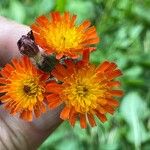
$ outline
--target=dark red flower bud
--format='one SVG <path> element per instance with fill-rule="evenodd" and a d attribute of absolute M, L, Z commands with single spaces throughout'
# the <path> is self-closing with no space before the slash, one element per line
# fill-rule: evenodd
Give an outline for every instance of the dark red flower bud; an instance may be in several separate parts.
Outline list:
<path fill-rule="evenodd" d="M 27 35 L 23 35 L 19 40 L 17 43 L 19 50 L 22 55 L 27 55 L 29 57 L 34 57 L 38 54 L 39 50 L 38 46 L 35 44 L 34 39 L 32 32 L 31 30 Z"/>

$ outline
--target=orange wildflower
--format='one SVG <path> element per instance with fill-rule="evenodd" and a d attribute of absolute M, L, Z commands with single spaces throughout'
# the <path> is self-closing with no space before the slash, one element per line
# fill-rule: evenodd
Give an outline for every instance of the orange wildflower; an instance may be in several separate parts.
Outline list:
<path fill-rule="evenodd" d="M 91 26 L 91 22 L 86 20 L 80 25 L 79 26 L 75 25 L 75 23 L 77 16 L 75 15 L 72 16 L 69 12 L 65 12 L 64 15 L 60 15 L 60 13 L 58 12 L 53 12 L 52 14 L 51 12 L 51 16 L 50 20 L 46 17 L 41 15 L 31 27 L 36 42 L 40 47 L 44 49 L 46 53 L 51 54 L 51 53 L 55 53 L 58 59 L 65 55 L 65 56 L 76 57 L 80 54 L 82 54 L 85 49 L 89 48 L 90 50 L 94 50 L 95 48 L 90 46 L 99 42 L 99 39 L 97 35 L 96 30 L 94 26 Z"/>
<path fill-rule="evenodd" d="M 11 64 L 7 64 L 0 72 L 1 77 L 0 78 L 0 93 L 3 93 L 3 96 L 0 97 L 0 101 L 4 104 L 5 108 L 12 114 L 14 115 L 19 112 L 21 118 L 28 121 L 32 121 L 33 117 L 33 112 L 35 115 L 35 117 L 39 117 L 42 113 L 46 111 L 45 105 L 44 102 L 45 82 L 48 76 L 34 67 L 27 56 L 24 56 L 26 57 L 22 57 L 20 60 L 14 59 L 12 61 L 12 66 Z"/>
<path fill-rule="evenodd" d="M 115 96 L 123 96 L 123 91 L 114 88 L 120 86 L 120 81 L 114 81 L 114 79 L 122 74 L 115 63 L 106 61 L 101 64 L 100 66 L 96 67 L 93 65 L 89 64 L 89 53 L 85 51 L 83 55 L 83 59 L 75 64 L 70 60 L 66 60 L 66 65 L 65 67 L 59 64 L 55 68 L 52 72 L 52 75 L 56 77 L 58 80 L 62 81 L 62 84 L 58 84 L 53 82 L 48 83 L 46 87 L 46 92 L 48 93 L 47 98 L 48 104 L 50 108 L 54 108 L 64 102 L 65 106 L 60 115 L 63 120 L 68 120 L 73 127 L 77 118 L 79 118 L 81 127 L 86 129 L 86 122 L 87 118 L 92 127 L 96 125 L 95 121 L 94 116 L 96 116 L 103 122 L 107 121 L 106 114 L 107 113 L 113 114 L 116 108 L 119 104 L 117 100 L 115 100 Z"/>

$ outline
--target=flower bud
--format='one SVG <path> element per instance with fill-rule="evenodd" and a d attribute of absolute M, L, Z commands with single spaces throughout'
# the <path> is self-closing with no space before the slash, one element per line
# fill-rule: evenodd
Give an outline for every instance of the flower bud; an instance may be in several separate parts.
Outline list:
<path fill-rule="evenodd" d="M 17 43 L 19 50 L 22 55 L 27 55 L 29 57 L 34 57 L 39 53 L 39 49 L 37 45 L 35 44 L 34 39 L 32 32 L 31 30 L 27 35 L 23 35 L 19 40 Z"/>
<path fill-rule="evenodd" d="M 54 69 L 55 65 L 58 63 L 58 59 L 57 61 L 56 56 L 52 54 L 53 55 L 44 55 L 44 54 L 40 56 L 40 59 L 37 59 L 40 61 L 36 61 L 39 69 L 43 70 L 45 72 L 50 72 Z"/>

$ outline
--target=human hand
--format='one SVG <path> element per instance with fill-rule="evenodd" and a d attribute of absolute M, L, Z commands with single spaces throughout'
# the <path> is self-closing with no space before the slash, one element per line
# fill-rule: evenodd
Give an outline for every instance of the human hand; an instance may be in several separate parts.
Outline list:
<path fill-rule="evenodd" d="M 37 119 L 32 122 L 27 122 L 22 120 L 17 117 L 13 116 L 10 116 L 3 108 L 3 106 L 0 106 L 0 149 L 3 150 L 7 149 L 10 150 L 15 150 L 19 149 L 24 150 L 29 150 L 35 149 L 45 140 L 48 135 L 52 133 L 62 121 L 59 117 L 59 114 L 61 110 L 61 107 L 51 111 L 49 111 L 42 116 L 41 118 Z M 22 35 L 26 34 L 30 31 L 29 27 L 22 25 L 16 23 L 12 21 L 9 21 L 2 17 L 0 17 L 0 66 L 4 66 L 7 62 L 9 62 L 12 57 L 17 57 L 20 55 L 17 46 L 17 42 Z"/>

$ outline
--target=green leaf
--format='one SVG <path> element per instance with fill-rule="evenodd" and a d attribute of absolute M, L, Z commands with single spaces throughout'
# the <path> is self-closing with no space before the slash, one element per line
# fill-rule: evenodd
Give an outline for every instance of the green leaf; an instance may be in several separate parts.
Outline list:
<path fill-rule="evenodd" d="M 143 70 L 141 66 L 134 66 L 130 68 L 124 73 L 127 77 L 128 75 L 128 78 L 136 78 L 142 74 L 143 72 Z"/>
<path fill-rule="evenodd" d="M 145 53 L 150 53 L 150 31 L 149 29 L 146 33 L 146 35 L 144 41 L 144 49 Z"/>
<path fill-rule="evenodd" d="M 135 16 L 140 18 L 141 19 L 142 19 L 147 22 L 150 23 L 150 17 L 149 13 L 150 15 L 150 11 L 149 7 L 145 7 L 140 4 L 136 4 L 136 6 L 135 4 L 132 10 L 132 12 Z"/>
<path fill-rule="evenodd" d="M 65 10 L 66 5 L 67 1 L 68 0 L 56 0 L 56 6 L 55 10 L 57 11 L 64 12 Z"/>
<path fill-rule="evenodd" d="M 14 0 L 10 2 L 10 6 L 9 11 L 10 17 L 18 22 L 22 23 L 23 22 L 24 22 L 26 16 L 25 13 L 26 15 L 25 10 L 23 6 L 19 1 Z"/>
<path fill-rule="evenodd" d="M 40 6 L 38 2 L 36 5 L 37 5 L 36 8 L 38 8 L 38 14 L 42 15 L 46 13 L 49 13 L 54 7 L 55 1 L 51 0 L 44 0 L 40 1 Z"/>
<path fill-rule="evenodd" d="M 128 94 L 127 94 L 124 98 L 121 104 L 120 110 L 123 117 L 125 121 L 126 121 L 130 128 L 129 132 L 127 134 L 127 138 L 130 142 L 134 143 L 136 148 L 139 149 L 141 146 L 142 142 L 144 142 L 150 139 L 150 133 L 147 132 L 144 126 L 143 121 L 148 115 L 149 113 L 148 109 L 145 102 L 142 99 L 137 92 L 132 92 Z"/>
<path fill-rule="evenodd" d="M 79 0 L 71 1 L 72 0 L 68 1 L 68 3 L 66 7 L 66 11 L 67 10 L 73 13 L 74 14 L 78 15 L 77 19 L 77 23 L 81 23 L 82 22 L 86 19 L 93 19 L 95 16 L 95 11 L 93 3 L 90 1 L 83 1 Z"/>

